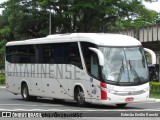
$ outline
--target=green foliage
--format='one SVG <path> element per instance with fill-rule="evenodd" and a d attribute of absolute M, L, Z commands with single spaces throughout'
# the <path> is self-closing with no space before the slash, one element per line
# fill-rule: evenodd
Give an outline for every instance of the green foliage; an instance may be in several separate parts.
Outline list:
<path fill-rule="evenodd" d="M 160 94 L 158 93 L 151 92 L 150 94 L 150 98 L 153 98 L 160 99 Z"/>
<path fill-rule="evenodd" d="M 150 82 L 150 98 L 160 98 L 160 82 Z"/>
<path fill-rule="evenodd" d="M 2 40 L 1 42 L 0 40 L 0 70 L 4 69 L 4 55 L 5 49 L 5 45 L 7 41 L 6 40 Z"/>
<path fill-rule="evenodd" d="M 145 26 L 154 24 L 158 21 L 159 17 L 155 11 L 147 10 L 143 4 L 141 0 L 118 0 L 120 1 L 112 0 L 31 0 L 9 0 L 0 6 L 5 8 L 5 9 L 2 15 L 3 16 L 0 20 L 5 21 L 5 22 L 1 27 L 3 33 L 3 39 L 8 41 L 15 40 L 20 40 L 24 39 L 41 37 L 46 36 L 49 32 L 49 15 L 51 10 L 52 26 L 52 34 L 57 33 L 67 33 L 74 32 L 77 30 L 80 32 L 105 32 L 122 29 L 129 28 L 133 28 Z M 144 1 L 151 2 L 155 0 L 146 0 Z"/>
<path fill-rule="evenodd" d="M 0 69 L 4 67 L 4 47 L 7 41 L 21 40 L 25 39 L 34 38 L 44 37 L 48 35 L 49 31 L 49 16 L 51 15 L 52 22 L 51 26 L 52 30 L 52 34 L 59 33 L 83 32 L 105 32 L 123 29 L 134 28 L 150 25 L 153 25 L 160 22 L 160 15 L 156 12 L 151 10 L 147 10 L 140 0 L 85 0 L 9 0 L 1 4 L 0 7 L 5 9 L 0 17 Z M 144 0 L 150 2 L 154 2 L 154 0 Z"/>
<path fill-rule="evenodd" d="M 4 74 L 0 74 L 0 84 L 5 84 L 5 78 Z"/>
<path fill-rule="evenodd" d="M 160 82 L 150 82 L 150 92 L 155 93 L 159 93 L 160 95 Z"/>

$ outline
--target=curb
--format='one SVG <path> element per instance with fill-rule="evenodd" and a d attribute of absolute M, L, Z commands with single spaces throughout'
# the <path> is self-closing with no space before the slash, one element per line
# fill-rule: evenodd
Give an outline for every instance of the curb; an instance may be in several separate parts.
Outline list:
<path fill-rule="evenodd" d="M 0 86 L 0 89 L 5 89 L 7 87 L 5 86 Z"/>
<path fill-rule="evenodd" d="M 160 99 L 155 99 L 155 101 L 156 103 L 160 103 Z"/>
<path fill-rule="evenodd" d="M 149 101 L 151 102 L 160 103 L 160 99 L 152 98 L 150 98 Z"/>

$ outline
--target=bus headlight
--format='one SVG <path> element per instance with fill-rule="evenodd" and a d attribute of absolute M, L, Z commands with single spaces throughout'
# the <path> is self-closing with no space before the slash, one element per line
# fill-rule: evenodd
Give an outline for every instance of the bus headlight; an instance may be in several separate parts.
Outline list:
<path fill-rule="evenodd" d="M 103 87 L 101 87 L 101 90 L 106 91 L 107 91 L 107 89 Z"/>
<path fill-rule="evenodd" d="M 146 88 L 142 90 L 145 91 L 143 92 L 149 91 L 149 87 Z"/>
<path fill-rule="evenodd" d="M 107 92 L 113 94 L 114 94 L 118 91 L 111 89 L 107 89 Z"/>

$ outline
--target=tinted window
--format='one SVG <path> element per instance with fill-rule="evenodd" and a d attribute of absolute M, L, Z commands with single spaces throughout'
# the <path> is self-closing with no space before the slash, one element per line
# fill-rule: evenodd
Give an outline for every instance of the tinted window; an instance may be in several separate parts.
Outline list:
<path fill-rule="evenodd" d="M 43 63 L 50 64 L 72 64 L 80 68 L 82 68 L 82 65 L 79 51 L 78 47 L 78 43 L 74 42 L 76 43 L 65 43 L 47 44 L 31 45 L 11 46 L 7 46 L 6 49 L 6 57 L 7 61 L 8 61 L 12 63 L 38 63 L 45 64 Z"/>
<path fill-rule="evenodd" d="M 82 68 L 82 65 L 79 51 L 78 46 L 78 44 L 76 43 L 70 43 L 68 47 L 69 47 L 69 54 L 68 59 L 68 63 L 78 66 L 80 68 Z"/>
<path fill-rule="evenodd" d="M 40 48 L 38 49 L 42 49 L 38 51 L 43 51 L 39 53 L 42 55 L 39 55 L 41 60 L 40 60 L 41 62 L 39 63 L 43 63 L 60 64 L 72 64 L 80 68 L 82 68 L 82 65 L 79 51 L 78 46 L 78 44 L 76 43 L 58 43 L 54 44 L 46 44 L 40 45 Z"/>
<path fill-rule="evenodd" d="M 68 44 L 55 44 L 54 47 L 54 52 L 53 56 L 56 64 L 67 64 L 68 63 L 67 58 L 68 60 L 68 53 L 69 55 L 68 51 L 69 47 Z"/>
<path fill-rule="evenodd" d="M 47 44 L 39 45 L 39 63 L 44 63 L 59 64 L 65 64 L 67 63 L 68 49 L 68 44 L 64 44 L 64 43 L 62 44 Z"/>
<path fill-rule="evenodd" d="M 97 46 L 91 43 L 83 42 L 81 42 L 81 46 L 85 62 L 88 73 L 89 73 L 93 76 L 97 78 L 99 78 L 99 71 L 98 67 L 99 69 L 98 62 L 98 58 L 97 54 L 96 54 L 90 50 L 89 51 L 89 47 L 92 47 L 97 48 Z"/>
<path fill-rule="evenodd" d="M 7 61 L 11 62 L 12 63 L 35 63 L 36 61 L 35 49 L 33 45 L 23 45 L 21 46 L 10 46 L 6 47 L 6 57 Z"/>

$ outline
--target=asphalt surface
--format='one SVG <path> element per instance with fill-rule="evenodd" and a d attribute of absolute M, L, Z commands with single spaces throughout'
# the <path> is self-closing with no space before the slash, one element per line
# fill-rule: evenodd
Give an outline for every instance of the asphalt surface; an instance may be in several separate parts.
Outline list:
<path fill-rule="evenodd" d="M 35 101 L 23 101 L 21 95 L 14 95 L 3 88 L 0 88 L 0 111 L 3 112 L 13 112 L 17 113 L 22 112 L 27 112 L 31 113 L 33 112 L 40 113 L 45 114 L 43 113 L 52 114 L 52 118 L 45 118 L 48 119 L 53 119 L 53 117 L 55 117 L 55 113 L 58 114 L 66 113 L 67 114 L 76 114 L 80 115 L 78 118 L 81 119 L 87 119 L 85 120 L 95 119 L 97 116 L 96 120 L 106 120 L 106 117 L 116 117 L 111 119 L 113 120 L 120 119 L 121 116 L 123 120 L 127 119 L 125 118 L 127 117 L 131 117 L 131 120 L 134 119 L 139 119 L 138 117 L 142 118 L 145 117 L 144 120 L 148 120 L 152 116 L 152 120 L 156 120 L 159 119 L 160 115 L 160 103 L 151 102 L 143 103 L 135 103 L 129 104 L 124 108 L 118 108 L 114 105 L 108 105 L 104 106 L 100 105 L 89 105 L 85 107 L 78 107 L 75 102 L 71 101 L 58 101 L 58 102 L 51 99 L 41 98 Z M 63 116 L 61 116 L 65 118 L 58 117 L 60 118 L 56 118 L 60 120 L 66 118 Z M 72 119 L 70 120 L 78 119 L 76 118 L 70 118 L 70 117 L 66 119 Z M 35 119 L 39 119 L 40 120 L 44 118 L 33 118 Z M 84 114 L 82 118 L 80 113 Z M 7 119 L 5 118 L 0 118 L 0 120 L 3 119 Z M 150 114 L 147 117 L 146 114 Z M 18 118 L 14 118 L 15 120 L 17 119 L 18 120 Z M 29 118 L 25 118 L 23 119 L 27 119 Z"/>

